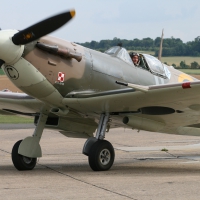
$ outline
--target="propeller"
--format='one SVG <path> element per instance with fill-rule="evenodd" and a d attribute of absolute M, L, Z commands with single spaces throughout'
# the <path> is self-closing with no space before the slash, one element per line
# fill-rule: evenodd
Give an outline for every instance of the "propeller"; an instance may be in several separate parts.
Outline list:
<path fill-rule="evenodd" d="M 23 53 L 24 49 L 24 45 L 29 43 L 40 38 L 41 37 L 50 33 L 54 31 L 62 26 L 75 16 L 75 10 L 71 10 L 66 12 L 65 12 L 46 19 L 31 26 L 25 29 L 20 31 L 12 30 L 1 30 L 0 33 L 0 66 L 4 64 L 4 63 L 9 64 L 13 64 L 18 61 L 21 56 Z"/>
<path fill-rule="evenodd" d="M 13 36 L 12 39 L 13 43 L 16 45 L 23 45 L 31 42 L 38 39 L 43 36 L 48 34 L 54 31 L 62 26 L 75 16 L 75 10 L 70 10 L 72 11 L 65 12 L 49 18 L 35 24 L 25 29 L 20 31 Z"/>

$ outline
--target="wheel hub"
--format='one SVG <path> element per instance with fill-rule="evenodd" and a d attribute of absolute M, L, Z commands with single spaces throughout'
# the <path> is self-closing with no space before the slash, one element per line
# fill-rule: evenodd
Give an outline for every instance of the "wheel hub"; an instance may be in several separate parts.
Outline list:
<path fill-rule="evenodd" d="M 111 156 L 110 151 L 107 149 L 103 149 L 100 153 L 99 159 L 102 165 L 106 165 L 110 162 Z"/>
<path fill-rule="evenodd" d="M 27 157 L 23 156 L 23 160 L 26 164 L 30 164 L 32 162 L 32 158 Z"/>

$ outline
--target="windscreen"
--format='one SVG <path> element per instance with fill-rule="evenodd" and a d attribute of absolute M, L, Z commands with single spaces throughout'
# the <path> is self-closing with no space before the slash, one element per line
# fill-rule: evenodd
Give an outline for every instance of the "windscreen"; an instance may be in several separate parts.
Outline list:
<path fill-rule="evenodd" d="M 112 47 L 106 51 L 104 52 L 107 54 L 111 55 L 116 54 L 117 50 L 118 52 L 120 48 L 119 46 L 115 46 L 113 47 Z"/>
<path fill-rule="evenodd" d="M 121 59 L 130 64 L 134 64 L 133 63 L 131 59 L 129 54 L 126 49 L 122 48 L 121 49 L 117 54 L 117 57 Z"/>

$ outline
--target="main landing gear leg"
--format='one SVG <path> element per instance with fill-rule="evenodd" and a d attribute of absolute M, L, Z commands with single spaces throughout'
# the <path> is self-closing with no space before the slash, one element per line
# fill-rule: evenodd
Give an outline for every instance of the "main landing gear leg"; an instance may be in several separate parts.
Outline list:
<path fill-rule="evenodd" d="M 28 137 L 15 143 L 12 150 L 12 161 L 16 169 L 21 170 L 31 170 L 35 167 L 37 159 L 37 157 L 42 157 L 42 153 L 41 148 L 39 143 L 41 138 L 44 127 L 45 126 L 48 115 L 47 112 L 42 112 L 40 115 L 37 125 L 33 134 L 32 137 Z"/>
<path fill-rule="evenodd" d="M 83 149 L 83 153 L 86 155 L 88 155 L 88 159 L 90 167 L 95 171 L 105 171 L 110 169 L 113 164 L 115 156 L 114 148 L 113 147 L 109 141 L 103 140 L 105 138 L 105 134 L 107 126 L 109 119 L 109 114 L 101 114 L 101 115 L 95 138 L 89 138 L 86 142 Z"/>

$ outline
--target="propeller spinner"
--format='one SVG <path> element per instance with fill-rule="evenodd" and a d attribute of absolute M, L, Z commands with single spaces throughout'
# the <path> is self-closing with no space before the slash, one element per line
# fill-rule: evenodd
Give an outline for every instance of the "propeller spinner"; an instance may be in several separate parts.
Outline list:
<path fill-rule="evenodd" d="M 18 32 L 19 31 L 13 30 L 1 30 L 0 33 L 0 63 L 3 63 L 12 64 L 18 61 L 21 56 L 24 50 L 24 45 L 38 39 L 43 36 L 48 34 L 56 30 L 62 26 L 70 20 L 75 16 L 75 10 L 71 10 L 54 16 L 46 19 L 31 26 L 25 29 Z"/>

